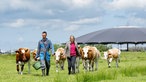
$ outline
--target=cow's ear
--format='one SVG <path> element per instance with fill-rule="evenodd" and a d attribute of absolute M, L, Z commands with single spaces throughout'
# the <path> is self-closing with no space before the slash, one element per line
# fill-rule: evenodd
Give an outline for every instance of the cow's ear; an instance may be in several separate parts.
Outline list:
<path fill-rule="evenodd" d="M 19 50 L 16 50 L 15 53 L 19 53 Z"/>
<path fill-rule="evenodd" d="M 29 50 L 27 49 L 24 51 L 27 52 Z"/>

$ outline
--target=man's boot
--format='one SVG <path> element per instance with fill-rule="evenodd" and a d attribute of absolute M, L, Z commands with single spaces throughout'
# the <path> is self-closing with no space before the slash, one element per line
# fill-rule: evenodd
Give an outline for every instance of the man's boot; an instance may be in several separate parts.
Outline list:
<path fill-rule="evenodd" d="M 45 69 L 42 69 L 42 76 L 45 76 Z"/>
<path fill-rule="evenodd" d="M 50 65 L 49 68 L 46 69 L 46 76 L 49 76 L 49 73 Z"/>

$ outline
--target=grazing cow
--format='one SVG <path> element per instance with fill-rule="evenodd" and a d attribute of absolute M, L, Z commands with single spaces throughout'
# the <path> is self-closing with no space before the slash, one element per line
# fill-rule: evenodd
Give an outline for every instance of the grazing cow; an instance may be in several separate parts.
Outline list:
<path fill-rule="evenodd" d="M 22 74 L 21 75 L 23 74 L 22 70 L 23 72 L 24 64 L 28 62 L 28 73 L 30 73 L 30 50 L 27 48 L 20 48 L 14 52 L 16 52 L 16 60 L 17 70 L 18 74 Z M 21 69 L 20 73 L 19 71 L 19 64 L 21 68 Z"/>
<path fill-rule="evenodd" d="M 36 49 L 31 52 L 31 53 L 33 57 L 34 61 L 35 60 L 37 59 L 35 58 L 37 53 L 37 49 Z"/>
<path fill-rule="evenodd" d="M 84 53 L 83 58 L 84 61 L 83 62 L 84 67 L 86 70 L 90 70 L 93 71 L 94 69 L 94 62 L 95 64 L 95 70 L 97 70 L 98 62 L 99 56 L 100 58 L 100 54 L 99 49 L 98 51 L 96 47 L 86 46 L 83 48 L 83 55 Z"/>
<path fill-rule="evenodd" d="M 109 69 L 111 66 L 110 62 L 111 63 L 114 58 L 116 62 L 116 67 L 118 67 L 118 62 L 120 62 L 120 57 L 121 51 L 119 49 L 115 48 L 111 49 L 110 49 L 106 52 L 104 52 L 104 56 L 106 60 L 107 59 Z"/>
<path fill-rule="evenodd" d="M 58 48 L 55 53 L 54 55 L 55 55 L 56 68 L 56 72 L 58 72 L 58 65 L 60 65 L 62 71 L 63 69 L 64 71 L 64 65 L 66 58 L 66 56 L 64 54 L 64 49 L 62 48 Z"/>

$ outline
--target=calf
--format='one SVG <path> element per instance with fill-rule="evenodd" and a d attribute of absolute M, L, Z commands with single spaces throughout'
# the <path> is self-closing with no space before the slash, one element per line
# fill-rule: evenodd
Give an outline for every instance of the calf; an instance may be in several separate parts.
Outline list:
<path fill-rule="evenodd" d="M 83 63 L 84 67 L 86 70 L 90 70 L 93 71 L 94 69 L 94 62 L 95 64 L 95 70 L 97 70 L 98 64 L 98 60 L 100 56 L 100 54 L 99 49 L 98 51 L 96 47 L 86 46 L 83 48 L 83 55 L 84 53 L 83 58 L 84 62 Z"/>
<path fill-rule="evenodd" d="M 58 67 L 59 64 L 60 66 L 62 71 L 63 69 L 64 71 L 64 65 L 66 58 L 66 56 L 64 54 L 64 49 L 62 48 L 58 48 L 55 53 L 55 57 L 56 67 L 56 72 L 58 72 L 59 65 Z"/>
<path fill-rule="evenodd" d="M 106 52 L 104 52 L 104 56 L 106 60 L 107 59 L 109 69 L 111 66 L 110 62 L 111 63 L 114 58 L 116 62 L 116 67 L 118 67 L 118 62 L 120 62 L 120 57 L 121 51 L 119 49 L 115 48 L 111 49 L 110 49 Z"/>
<path fill-rule="evenodd" d="M 14 52 L 16 52 L 16 64 L 17 68 L 16 66 L 18 74 L 21 74 L 22 76 L 23 72 L 24 64 L 28 62 L 28 73 L 30 73 L 30 50 L 27 48 L 20 48 Z M 19 71 L 19 64 L 21 68 L 21 69 L 20 73 Z"/>

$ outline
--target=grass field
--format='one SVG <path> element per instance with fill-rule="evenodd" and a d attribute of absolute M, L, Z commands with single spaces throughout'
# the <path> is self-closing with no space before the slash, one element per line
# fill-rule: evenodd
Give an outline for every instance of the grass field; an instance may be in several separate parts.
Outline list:
<path fill-rule="evenodd" d="M 41 70 L 36 71 L 32 66 L 31 69 L 31 74 L 28 74 L 28 68 L 27 64 L 25 65 L 24 74 L 22 75 L 18 75 L 16 69 L 15 59 L 15 55 L 0 55 L 0 82 L 146 82 L 146 52 L 122 52 L 121 57 L 121 63 L 119 63 L 119 66 L 121 67 L 117 68 L 115 66 L 115 62 L 112 62 L 112 67 L 110 68 L 108 68 L 106 60 L 104 60 L 100 59 L 99 62 L 98 67 L 98 71 L 90 72 L 86 72 L 83 70 L 82 63 L 80 66 L 80 73 L 75 75 L 68 75 L 67 66 L 67 61 L 65 64 L 65 70 L 63 71 L 59 71 L 59 73 L 56 73 L 55 70 L 55 64 L 53 58 L 51 59 L 51 63 L 50 76 L 41 77 Z"/>

